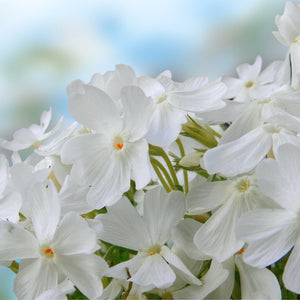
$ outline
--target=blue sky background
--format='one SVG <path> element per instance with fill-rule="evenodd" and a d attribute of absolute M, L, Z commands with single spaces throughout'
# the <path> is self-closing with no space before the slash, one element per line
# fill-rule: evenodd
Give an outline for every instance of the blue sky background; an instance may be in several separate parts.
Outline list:
<path fill-rule="evenodd" d="M 277 42 L 271 32 L 277 29 L 274 23 L 275 16 L 282 13 L 286 1 L 282 0 L 127 0 L 82 0 L 74 1 L 1 0 L 0 18 L 0 137 L 10 138 L 15 129 L 38 122 L 41 111 L 52 105 L 56 120 L 62 114 L 69 118 L 67 111 L 67 98 L 65 92 L 66 85 L 75 79 L 89 80 L 95 72 L 103 73 L 114 68 L 119 63 L 128 64 L 134 68 L 137 74 L 155 76 L 165 69 L 171 69 L 175 80 L 183 80 L 192 76 L 208 76 L 211 81 L 223 75 L 235 75 L 235 67 L 243 62 L 253 63 L 256 56 L 261 54 L 265 66 L 276 59 L 283 59 L 287 50 Z M 0 294 L 6 284 L 3 278 L 11 283 L 11 278 L 7 274 L 0 276 Z M 3 299 L 9 299 L 6 295 Z"/>

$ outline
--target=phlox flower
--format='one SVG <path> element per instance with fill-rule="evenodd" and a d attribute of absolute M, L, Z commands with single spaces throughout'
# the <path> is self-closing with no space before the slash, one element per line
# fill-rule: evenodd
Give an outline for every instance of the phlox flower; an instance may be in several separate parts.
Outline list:
<path fill-rule="evenodd" d="M 221 262 L 226 260 L 243 247 L 244 242 L 236 238 L 235 230 L 236 225 L 242 214 L 258 207 L 266 207 L 271 201 L 263 194 L 258 190 L 256 174 L 246 174 L 240 176 L 234 177 L 225 181 L 218 181 L 192 185 L 189 193 L 187 196 L 187 208 L 188 214 L 194 215 L 204 213 L 209 211 L 213 211 L 212 215 L 195 233 L 194 238 L 194 242 L 201 252 L 211 256 Z"/>
<path fill-rule="evenodd" d="M 114 205 L 108 208 L 108 213 L 104 215 L 100 215 L 96 217 L 102 223 L 102 229 L 99 234 L 100 239 L 115 245 L 138 251 L 137 255 L 129 260 L 114 266 L 105 273 L 106 276 L 122 279 L 127 279 L 139 285 L 146 286 L 151 285 L 158 288 L 166 288 L 171 286 L 176 278 L 175 272 L 188 283 L 192 283 L 201 286 L 201 282 L 194 276 L 177 256 L 165 245 L 171 238 L 171 232 L 174 226 L 183 218 L 185 210 L 184 194 L 178 191 L 174 191 L 168 194 L 159 187 L 146 191 L 144 203 L 144 215 L 141 217 L 131 203 L 124 197 Z M 127 267 L 131 278 L 128 278 L 128 274 L 126 270 Z"/>
<path fill-rule="evenodd" d="M 186 122 L 186 112 L 205 112 L 225 106 L 225 103 L 221 100 L 226 90 L 226 86 L 222 82 L 218 81 L 212 83 L 208 83 L 208 79 L 204 77 L 197 77 L 191 78 L 183 82 L 176 82 L 171 79 L 171 72 L 165 71 L 156 78 L 144 76 L 138 78 L 137 85 L 141 87 L 147 96 L 153 98 L 153 113 L 151 117 L 150 126 L 147 138 L 151 144 L 166 147 L 176 140 L 181 130 L 182 124 Z"/>
<path fill-rule="evenodd" d="M 72 212 L 67 213 L 60 221 L 60 206 L 56 189 L 50 180 L 47 185 L 41 184 L 36 184 L 32 189 L 32 206 L 30 219 L 32 222 L 32 229 L 28 230 L 20 224 L 16 224 L 4 221 L 0 222 L 0 232 L 1 236 L 0 249 L 0 257 L 6 260 L 21 259 L 19 271 L 14 282 L 14 292 L 19 299 L 29 300 L 34 299 L 45 291 L 49 290 L 56 289 L 61 282 L 68 278 L 84 294 L 90 298 L 94 298 L 98 296 L 102 293 L 102 287 L 101 276 L 107 267 L 103 259 L 93 253 L 98 249 L 96 234 L 88 225 L 86 221 L 78 215 Z"/>
<path fill-rule="evenodd" d="M 70 176 L 71 180 L 90 187 L 88 192 L 87 201 L 94 208 L 99 208 L 115 203 L 130 186 L 130 179 L 135 180 L 137 190 L 142 188 L 151 180 L 150 167 L 150 162 L 148 154 L 148 143 L 144 137 L 147 132 L 151 114 L 152 100 L 146 97 L 140 88 L 131 86 L 122 89 L 120 103 L 117 103 L 101 90 L 93 86 L 84 84 L 79 80 L 70 84 L 68 88 L 69 104 L 69 111 L 76 120 L 91 130 L 91 133 L 83 134 L 73 137 L 64 144 L 61 155 L 62 163 L 67 164 L 73 164 Z"/>
<path fill-rule="evenodd" d="M 300 57 L 299 53 L 300 41 L 300 23 L 299 19 L 300 11 L 300 5 L 296 2 L 288 1 L 285 6 L 283 15 L 276 16 L 275 23 L 278 27 L 278 31 L 273 32 L 274 35 L 280 43 L 288 47 L 289 47 L 289 51 L 291 64 L 292 74 L 292 80 L 291 85 L 296 88 L 300 87 L 299 86 L 300 80 Z"/>
<path fill-rule="evenodd" d="M 13 141 L 8 141 L 0 138 L 0 147 L 13 151 L 17 151 L 28 148 L 33 145 L 37 149 L 42 143 L 42 141 L 48 138 L 56 133 L 59 129 L 63 120 L 62 116 L 54 128 L 47 132 L 48 127 L 50 123 L 52 115 L 52 108 L 50 107 L 49 111 L 44 111 L 40 118 L 40 125 L 34 124 L 31 125 L 27 128 L 22 128 L 16 131 L 13 135 Z"/>
<path fill-rule="evenodd" d="M 286 288 L 296 293 L 300 293 L 300 271 L 299 267 L 300 259 L 300 224 L 299 220 L 300 204 L 299 198 L 300 190 L 299 182 L 300 174 L 300 149 L 292 145 L 284 145 L 279 148 L 276 160 L 268 159 L 262 162 L 258 167 L 257 173 L 258 179 L 258 184 L 261 191 L 276 202 L 280 207 L 276 209 L 264 209 L 254 210 L 242 216 L 237 227 L 237 234 L 238 238 L 246 242 L 248 246 L 244 254 L 244 258 L 245 262 L 255 267 L 261 268 L 269 265 L 277 261 L 293 248 L 286 264 L 283 275 L 283 281 Z"/>
<path fill-rule="evenodd" d="M 245 64 L 239 65 L 236 69 L 239 78 L 236 78 L 224 76 L 222 80 L 226 85 L 228 89 L 224 97 L 227 98 L 234 98 L 234 101 L 241 102 L 245 102 L 249 101 L 253 99 L 261 98 L 269 96 L 274 89 L 278 88 L 277 84 L 274 83 L 278 70 L 282 63 L 281 61 L 275 61 L 270 65 L 263 71 L 261 71 L 262 65 L 262 58 L 259 56 L 257 56 L 253 65 Z"/>

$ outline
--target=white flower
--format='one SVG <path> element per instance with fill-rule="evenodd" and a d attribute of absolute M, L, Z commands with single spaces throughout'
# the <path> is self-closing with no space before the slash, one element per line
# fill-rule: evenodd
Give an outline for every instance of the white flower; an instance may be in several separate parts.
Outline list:
<path fill-rule="evenodd" d="M 122 89 L 120 101 L 122 108 L 104 92 L 92 86 L 84 84 L 79 80 L 70 84 L 68 88 L 69 102 L 69 109 L 72 116 L 85 126 L 93 130 L 93 133 L 76 136 L 66 142 L 62 150 L 61 159 L 64 164 L 73 164 L 71 172 L 71 179 L 90 187 L 87 200 L 92 207 L 99 208 L 110 205 L 119 200 L 122 194 L 130 188 L 130 178 L 135 181 L 137 190 L 142 188 L 151 180 L 150 169 L 150 162 L 148 152 L 148 143 L 144 137 L 147 132 L 152 109 L 152 101 L 146 97 L 139 87 L 127 87 Z"/>
<path fill-rule="evenodd" d="M 300 57 L 299 53 L 300 41 L 300 24 L 299 19 L 300 11 L 300 7 L 299 3 L 288 1 L 285 6 L 284 13 L 280 16 L 276 16 L 275 22 L 279 31 L 273 32 L 274 36 L 278 39 L 278 41 L 289 48 L 290 58 L 291 62 L 292 76 L 292 86 L 298 88 L 300 81 Z"/>
<path fill-rule="evenodd" d="M 294 247 L 290 255 L 283 274 L 283 281 L 287 289 L 296 293 L 300 293 L 300 286 L 299 282 L 300 276 L 299 266 L 300 262 L 300 225 L 299 221 L 300 207 L 300 187 L 299 183 L 300 175 L 300 149 L 292 145 L 282 145 L 278 151 L 278 155 L 276 160 L 268 159 L 261 163 L 258 168 L 257 173 L 260 190 L 266 195 L 275 201 L 281 207 L 277 209 L 268 209 L 254 210 L 244 215 L 241 219 L 237 227 L 237 237 L 249 244 L 244 254 L 244 258 L 245 262 L 253 266 L 261 268 L 270 265 L 278 260 Z"/>
<path fill-rule="evenodd" d="M 198 214 L 213 210 L 212 216 L 197 230 L 194 237 L 194 241 L 200 251 L 215 258 L 222 263 L 243 247 L 244 242 L 236 238 L 235 232 L 236 224 L 243 213 L 258 207 L 265 207 L 269 200 L 258 190 L 256 177 L 254 173 L 252 175 L 244 175 L 233 178 L 229 180 L 204 183 L 196 186 L 192 186 L 187 198 L 187 209 L 190 214 Z"/>
<path fill-rule="evenodd" d="M 46 131 L 50 123 L 52 114 L 52 108 L 50 107 L 49 111 L 44 111 L 40 118 L 40 125 L 34 124 L 31 125 L 27 128 L 23 128 L 16 131 L 13 136 L 13 140 L 11 141 L 4 140 L 0 140 L 0 147 L 13 151 L 17 151 L 28 148 L 33 145 L 37 149 L 42 143 L 42 141 L 55 134 L 59 129 L 63 120 L 62 116 L 54 128 L 47 132 Z"/>
<path fill-rule="evenodd" d="M 30 300 L 35 298 L 45 291 L 57 288 L 58 284 L 67 278 L 84 294 L 91 299 L 99 296 L 102 292 L 101 276 L 107 267 L 105 262 L 99 257 L 93 253 L 98 248 L 96 236 L 95 232 L 90 228 L 84 219 L 72 212 L 67 213 L 60 221 L 60 209 L 59 200 L 55 188 L 50 181 L 47 186 L 37 184 L 32 190 L 31 194 L 33 201 L 31 216 L 33 228 L 33 232 L 28 231 L 20 225 L 2 221 L 0 224 L 1 242 L 0 247 L 0 256 L 5 260 L 21 259 L 20 268 L 14 283 L 14 292 L 19 299 Z"/>
<path fill-rule="evenodd" d="M 99 235 L 100 239 L 115 245 L 138 251 L 137 255 L 133 258 L 127 261 L 114 266 L 106 272 L 107 276 L 123 279 L 127 279 L 137 284 L 144 286 L 152 285 L 158 288 L 166 288 L 171 286 L 177 277 L 171 267 L 171 266 L 177 270 L 187 283 L 192 283 L 198 285 L 202 284 L 187 268 L 182 262 L 165 244 L 171 237 L 171 230 L 180 221 L 184 214 L 185 209 L 184 198 L 184 194 L 180 192 L 172 192 L 168 194 L 159 187 L 148 191 L 145 196 L 144 205 L 144 217 L 140 216 L 137 211 L 128 200 L 124 197 L 114 205 L 108 208 L 108 213 L 98 217 L 103 226 L 102 230 Z M 128 279 L 127 267 L 131 277 Z"/>
<path fill-rule="evenodd" d="M 277 85 L 273 83 L 276 77 L 278 70 L 282 63 L 281 61 L 275 61 L 270 65 L 261 73 L 262 64 L 262 60 L 260 56 L 257 56 L 255 61 L 253 65 L 245 64 L 239 65 L 236 70 L 239 78 L 227 77 L 223 77 L 223 82 L 227 85 L 228 89 L 224 97 L 227 98 L 234 98 L 234 101 L 241 102 L 246 102 L 251 100 L 265 97 L 269 96 L 274 89 L 278 87 Z"/>
<path fill-rule="evenodd" d="M 153 114 L 151 118 L 150 127 L 147 137 L 150 143 L 161 146 L 168 146 L 177 138 L 181 130 L 182 124 L 186 122 L 186 112 L 205 112 L 225 106 L 225 103 L 221 100 L 226 88 L 222 82 L 216 82 L 208 84 L 208 79 L 201 77 L 191 78 L 183 82 L 176 82 L 171 79 L 169 73 L 165 72 L 158 76 L 156 79 L 144 76 L 139 78 L 137 84 L 142 88 L 146 95 L 152 97 L 153 101 Z"/>

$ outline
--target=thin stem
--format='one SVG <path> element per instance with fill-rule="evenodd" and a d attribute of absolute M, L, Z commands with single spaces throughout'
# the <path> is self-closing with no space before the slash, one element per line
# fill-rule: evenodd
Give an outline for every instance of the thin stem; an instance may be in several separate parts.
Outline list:
<path fill-rule="evenodd" d="M 189 191 L 188 174 L 187 170 L 184 170 L 183 168 L 184 182 L 184 190 L 186 195 L 187 195 Z M 182 158 L 183 157 L 185 156 L 185 153 L 183 145 L 179 137 L 178 139 L 177 137 L 176 142 L 177 144 Z"/>
<path fill-rule="evenodd" d="M 149 146 L 150 154 L 157 156 L 161 156 L 165 161 L 167 165 L 171 175 L 174 182 L 175 186 L 179 185 L 179 182 L 176 173 L 168 156 L 164 150 L 160 147 L 156 146 L 150 144 Z"/>
<path fill-rule="evenodd" d="M 122 300 L 125 299 L 127 299 L 132 288 L 133 283 L 130 280 L 128 286 L 128 287 L 126 291 L 125 291 L 121 297 Z M 126 279 L 130 279 L 131 277 L 130 273 L 128 268 L 127 267 L 125 268 L 127 273 L 128 278 Z"/>
<path fill-rule="evenodd" d="M 157 175 L 161 183 L 165 189 L 167 193 L 171 192 L 171 189 L 167 184 L 160 171 L 158 167 L 154 164 L 152 164 L 153 168 Z"/>
<path fill-rule="evenodd" d="M 152 165 L 154 164 L 161 170 L 164 175 L 164 176 L 168 182 L 171 188 L 175 190 L 177 188 L 174 185 L 174 184 L 169 174 L 162 164 L 156 159 L 152 157 L 150 157 L 150 160 Z"/>

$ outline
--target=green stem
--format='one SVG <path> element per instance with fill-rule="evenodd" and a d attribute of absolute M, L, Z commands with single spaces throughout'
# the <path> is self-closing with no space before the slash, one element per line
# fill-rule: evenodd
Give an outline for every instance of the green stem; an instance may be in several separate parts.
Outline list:
<path fill-rule="evenodd" d="M 171 175 L 174 182 L 175 186 L 178 186 L 179 185 L 179 181 L 178 181 L 176 173 L 168 156 L 164 150 L 160 147 L 149 144 L 149 151 L 151 155 L 160 156 L 164 159 L 167 165 Z"/>
<path fill-rule="evenodd" d="M 154 164 L 153 165 L 152 164 L 153 168 L 157 175 L 161 183 L 165 189 L 167 193 L 171 192 L 171 189 L 167 184 L 160 171 L 158 167 Z"/>
<path fill-rule="evenodd" d="M 184 170 L 183 168 L 184 182 L 184 186 L 185 194 L 187 195 L 189 191 L 188 174 L 187 170 Z M 177 137 L 176 142 L 177 144 L 182 158 L 183 157 L 185 156 L 185 153 L 183 145 L 179 137 L 178 139 Z"/>
<path fill-rule="evenodd" d="M 171 189 L 175 190 L 177 188 L 174 185 L 174 184 L 169 174 L 162 164 L 156 159 L 154 157 L 150 157 L 150 161 L 153 166 L 154 164 L 161 170 L 164 175 L 164 176 L 166 179 L 171 188 Z"/>

